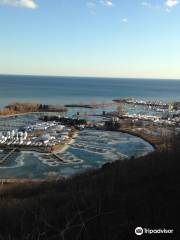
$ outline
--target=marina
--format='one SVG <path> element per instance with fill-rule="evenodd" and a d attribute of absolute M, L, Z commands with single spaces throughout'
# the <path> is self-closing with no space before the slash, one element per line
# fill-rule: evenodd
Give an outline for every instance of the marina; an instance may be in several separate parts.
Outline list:
<path fill-rule="evenodd" d="M 114 99 L 113 102 L 118 103 L 128 104 L 139 105 L 151 107 L 158 107 L 166 109 L 168 108 L 169 104 L 162 101 L 153 101 L 147 100 L 149 101 L 144 100 L 140 100 L 132 98 L 122 98 L 118 99 Z"/>
<path fill-rule="evenodd" d="M 13 147 L 18 147 L 19 150 L 30 151 L 48 152 L 52 152 L 58 149 L 61 149 L 63 145 L 67 144 L 75 134 L 75 129 L 66 127 L 63 125 L 59 124 L 55 122 L 48 123 L 46 122 L 35 122 L 37 123 L 28 124 L 30 125 L 20 126 L 18 130 L 17 128 L 13 129 L 14 125 L 11 125 L 11 131 L 4 131 L 0 132 L 0 148 Z"/>
<path fill-rule="evenodd" d="M 1 136 L 7 137 L 4 148 L 0 145 L 2 160 L 6 150 L 6 156 L 12 152 L 12 159 L 9 158 L 0 165 L 0 174 L 2 178 L 8 178 L 11 176 L 21 179 L 40 179 L 57 178 L 61 176 L 67 177 L 87 170 L 93 168 L 98 168 L 107 162 L 126 159 L 132 156 L 138 156 L 153 151 L 153 147 L 145 141 L 137 137 L 117 132 L 110 132 L 103 130 L 98 130 L 86 128 L 83 130 L 76 130 L 73 136 L 69 137 L 68 142 L 64 143 L 61 149 L 58 148 L 51 152 L 45 151 L 49 144 L 56 143 L 59 139 L 69 134 L 69 126 L 62 127 L 62 123 L 52 121 L 44 122 L 39 119 L 39 115 L 32 114 L 32 117 L 28 116 L 28 125 L 20 126 L 19 131 L 11 132 L 14 130 L 3 132 Z M 37 131 L 43 136 L 45 133 L 56 138 L 54 139 L 49 139 L 49 143 L 45 137 L 43 139 L 36 135 Z M 25 116 L 21 116 L 16 117 L 16 122 L 20 121 L 22 124 L 22 119 L 26 119 Z M 15 139 L 18 135 L 18 144 L 12 142 L 12 135 Z M 40 146 L 40 142 L 36 142 L 37 146 L 34 146 L 36 138 L 43 140 Z M 15 156 L 11 150 L 15 148 L 19 150 Z M 31 144 L 27 145 L 24 144 L 26 142 L 31 140 Z M 23 140 L 23 144 L 20 144 L 22 140 Z M 7 145 L 10 141 L 11 144 Z"/>
<path fill-rule="evenodd" d="M 157 138 L 162 135 L 161 130 L 173 127 L 177 129 L 180 125 L 179 109 L 169 108 L 165 107 L 167 116 L 165 117 L 165 113 L 158 110 L 161 106 L 150 106 L 148 102 L 147 107 L 145 102 L 141 105 L 134 102 L 132 104 L 118 103 L 104 107 L 86 108 L 75 106 L 69 107 L 66 113 L 47 112 L 20 114 L 13 116 L 6 116 L 0 117 L 0 173 L 3 179 L 12 176 L 21 179 L 46 179 L 70 176 L 91 169 L 99 168 L 108 162 L 127 159 L 134 157 L 142 156 L 154 151 L 154 145 L 146 141 L 147 133 Z M 144 134 L 138 134 L 141 132 L 137 129 L 142 129 Z M 153 132 L 156 132 L 155 136 Z"/>

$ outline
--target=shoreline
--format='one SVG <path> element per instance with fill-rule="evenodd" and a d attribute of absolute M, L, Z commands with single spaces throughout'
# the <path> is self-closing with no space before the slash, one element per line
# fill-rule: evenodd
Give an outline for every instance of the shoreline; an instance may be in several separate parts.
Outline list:
<path fill-rule="evenodd" d="M 46 111 L 44 112 L 38 111 L 36 112 L 29 112 L 19 113 L 7 115 L 0 115 L 0 119 L 2 116 L 2 118 L 11 117 L 24 115 L 31 114 L 40 114 L 43 113 L 41 114 L 50 113 L 61 113 L 63 112 L 58 112 L 48 111 L 50 112 Z"/>
<path fill-rule="evenodd" d="M 118 104 L 112 100 L 108 100 L 108 102 L 102 103 L 101 101 L 97 101 L 97 103 L 77 104 L 79 103 L 73 104 L 75 103 L 66 104 L 62 104 L 62 109 L 50 109 L 45 111 L 41 110 L 33 111 L 20 112 L 9 114 L 0 114 L 0 117 L 8 117 L 19 116 L 28 114 L 51 113 L 59 113 L 57 114 L 69 112 L 68 111 L 69 108 L 78 108 L 93 109 L 97 109 L 106 107 L 109 108 Z M 2 107 L 2 109 L 0 107 L 0 111 L 6 108 L 6 105 Z M 21 102 L 20 103 L 21 105 Z"/>
<path fill-rule="evenodd" d="M 74 142 L 76 137 L 77 137 L 78 133 L 76 132 L 75 131 L 72 137 L 69 141 L 65 143 L 64 147 L 62 147 L 62 149 L 55 151 L 49 154 L 53 154 L 54 153 L 55 154 L 64 152 L 64 151 L 70 147 L 68 146 Z"/>
<path fill-rule="evenodd" d="M 119 130 L 120 132 L 129 134 L 133 136 L 138 137 L 142 139 L 151 145 L 156 152 L 158 150 L 158 148 L 157 144 L 156 144 L 146 137 L 143 136 L 139 133 L 124 129 Z"/>

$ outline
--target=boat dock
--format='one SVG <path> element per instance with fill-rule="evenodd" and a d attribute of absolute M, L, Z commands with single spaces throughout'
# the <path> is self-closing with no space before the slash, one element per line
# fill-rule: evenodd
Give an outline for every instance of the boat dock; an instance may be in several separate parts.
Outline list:
<path fill-rule="evenodd" d="M 8 152 L 5 156 L 0 159 L 0 164 L 1 164 L 5 163 L 10 156 L 18 149 L 16 148 L 14 148 L 9 151 L 11 152 Z"/>
<path fill-rule="evenodd" d="M 57 160 L 58 158 L 58 161 L 65 163 L 65 162 L 61 157 L 54 153 L 52 154 Z"/>

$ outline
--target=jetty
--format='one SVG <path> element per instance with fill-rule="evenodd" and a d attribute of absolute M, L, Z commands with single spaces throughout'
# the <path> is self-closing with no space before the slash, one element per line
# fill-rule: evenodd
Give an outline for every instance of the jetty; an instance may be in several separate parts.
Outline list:
<path fill-rule="evenodd" d="M 169 105 L 170 104 L 160 101 L 151 101 L 139 100 L 132 98 L 121 98 L 119 99 L 115 99 L 112 101 L 119 104 L 123 104 L 138 105 L 152 107 L 158 107 L 168 109 Z"/>
<path fill-rule="evenodd" d="M 68 104 L 63 107 L 67 108 L 87 108 L 94 109 L 98 108 L 111 107 L 117 103 L 114 102 L 110 102 L 106 103 L 98 103 L 82 104 Z"/>

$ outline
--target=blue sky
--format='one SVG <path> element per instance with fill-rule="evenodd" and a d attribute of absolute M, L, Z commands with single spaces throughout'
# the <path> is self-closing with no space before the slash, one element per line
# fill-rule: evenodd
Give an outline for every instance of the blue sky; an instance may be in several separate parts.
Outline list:
<path fill-rule="evenodd" d="M 149 0 L 145 1 L 137 0 L 33 0 L 0 0 L 0 73 L 5 74 L 23 74 L 85 76 L 128 77 L 169 78 L 176 78 L 180 79 L 180 1 L 176 0 Z"/>

